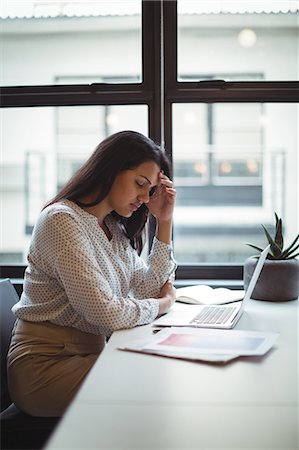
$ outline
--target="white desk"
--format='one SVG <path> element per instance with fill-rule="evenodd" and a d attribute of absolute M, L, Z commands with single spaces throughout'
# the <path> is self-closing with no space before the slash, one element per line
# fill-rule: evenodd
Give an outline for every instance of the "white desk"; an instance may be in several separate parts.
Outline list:
<path fill-rule="evenodd" d="M 222 366 L 177 360 L 155 356 L 124 352 L 116 349 L 119 343 L 152 333 L 152 326 L 146 326 L 114 333 L 107 347 L 94 366 L 75 400 L 62 420 L 47 446 L 47 450 L 70 449 L 93 450 L 150 449 L 161 450 L 214 449 L 295 450 L 299 449 L 298 436 L 298 301 L 275 303 L 252 301 L 235 328 L 280 332 L 280 336 L 274 348 L 264 357 L 241 358 Z M 175 305 L 182 308 L 188 305 Z"/>

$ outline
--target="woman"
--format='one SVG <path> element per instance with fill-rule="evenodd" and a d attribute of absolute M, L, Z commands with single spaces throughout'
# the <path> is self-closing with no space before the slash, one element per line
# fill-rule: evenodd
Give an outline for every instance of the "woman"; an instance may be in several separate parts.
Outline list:
<path fill-rule="evenodd" d="M 170 247 L 173 208 L 176 194 L 172 183 L 168 177 L 169 167 L 165 155 L 153 141 L 139 133 L 131 131 L 123 131 L 109 137 L 99 144 L 94 153 L 57 195 L 43 210 L 35 226 L 29 251 L 23 291 L 20 301 L 12 308 L 17 318 L 13 333 L 8 359 L 8 374 L 12 400 L 24 411 L 35 416 L 58 416 L 62 414 L 78 390 L 83 380 L 104 347 L 106 339 L 113 331 L 149 323 L 169 310 L 175 300 L 175 291 L 170 280 L 173 276 L 176 267 Z M 155 216 L 157 223 L 156 234 L 147 265 L 140 256 L 143 244 L 143 236 L 149 212 Z"/>

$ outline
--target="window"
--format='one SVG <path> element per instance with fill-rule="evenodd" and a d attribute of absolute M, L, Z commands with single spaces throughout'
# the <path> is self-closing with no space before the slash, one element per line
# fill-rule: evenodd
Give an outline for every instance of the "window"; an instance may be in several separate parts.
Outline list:
<path fill-rule="evenodd" d="M 155 47 L 152 20 L 143 29 L 144 38 L 141 38 L 141 17 L 142 1 L 132 0 L 126 3 L 122 1 L 80 2 L 1 2 L 1 53 L 3 57 L 3 67 L 1 72 L 2 100 L 1 121 L 2 129 L 2 151 L 1 170 L 3 174 L 1 188 L 3 213 L 1 223 L 0 264 L 25 264 L 28 246 L 33 226 L 44 203 L 51 198 L 95 148 L 98 143 L 108 135 L 122 129 L 134 129 L 148 135 L 159 135 L 159 131 L 155 131 L 153 116 L 159 114 L 152 92 L 159 92 L 159 84 L 154 79 L 155 62 L 150 58 L 142 66 L 142 49 L 148 53 Z M 144 5 L 144 16 L 153 16 L 152 7 Z"/>
<path fill-rule="evenodd" d="M 3 148 L 12 150 L 4 153 L 2 165 L 3 176 L 1 190 L 3 214 L 1 218 L 2 239 L 0 253 L 2 257 L 2 262 L 12 262 L 25 263 L 28 246 L 33 226 L 42 207 L 73 174 L 78 168 L 89 156 L 99 142 L 109 134 L 119 130 L 120 123 L 130 129 L 133 128 L 148 135 L 148 118 L 147 105 L 121 105 L 101 106 L 57 107 L 13 108 L 2 110 L 2 124 L 4 131 L 2 141 Z"/>
<path fill-rule="evenodd" d="M 252 252 L 244 243 L 253 242 L 262 246 L 266 244 L 261 226 L 262 222 L 270 228 L 274 225 L 274 210 L 284 218 L 286 242 L 298 232 L 298 42 L 297 6 L 290 2 L 208 2 L 180 1 L 164 3 L 165 35 L 165 105 L 165 136 L 166 148 L 172 149 L 174 179 L 178 190 L 178 198 L 174 224 L 174 246 L 176 257 L 180 265 L 179 275 L 185 276 L 207 273 L 210 278 L 209 266 L 221 263 L 220 274 L 227 262 L 232 266 L 242 263 Z"/>
<path fill-rule="evenodd" d="M 291 126 L 291 119 L 297 115 L 295 104 L 226 103 L 200 104 L 196 103 L 173 104 L 173 167 L 175 184 L 178 193 L 174 219 L 174 244 L 177 260 L 183 262 L 228 262 L 235 263 L 245 259 L 251 252 L 244 243 L 251 242 L 264 247 L 265 242 L 260 223 L 264 223 L 269 229 L 274 223 L 274 211 L 278 211 L 282 217 L 286 217 L 286 207 L 293 208 L 293 199 L 291 179 L 296 182 L 297 168 L 292 166 L 298 152 L 296 130 L 296 126 Z M 272 121 L 266 121 L 267 117 L 272 117 Z"/>
<path fill-rule="evenodd" d="M 234 266 L 241 267 L 245 257 L 252 253 L 245 245 L 246 241 L 262 242 L 261 222 L 268 225 L 274 222 L 274 210 L 284 217 L 286 237 L 294 235 L 298 229 L 298 31 L 296 2 L 249 2 L 155 1 L 127 0 L 129 1 L 91 2 L 66 1 L 60 2 L 2 2 L 0 37 L 3 66 L 1 72 L 2 178 L 1 191 L 3 212 L 1 226 L 0 261 L 3 265 L 14 264 L 24 265 L 31 231 L 41 205 L 50 198 L 104 137 L 118 130 L 132 128 L 147 134 L 162 144 L 172 158 L 174 179 L 178 193 L 174 225 L 174 251 L 180 266 L 177 276 L 206 278 L 206 269 L 214 269 L 213 278 L 235 277 Z"/>

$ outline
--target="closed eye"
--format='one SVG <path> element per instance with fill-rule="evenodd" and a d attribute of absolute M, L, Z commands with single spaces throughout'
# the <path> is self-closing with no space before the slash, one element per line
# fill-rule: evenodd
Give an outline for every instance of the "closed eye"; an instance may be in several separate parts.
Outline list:
<path fill-rule="evenodd" d="M 141 188 L 143 188 L 147 185 L 150 184 L 149 180 L 143 181 L 145 180 L 136 180 L 136 184 Z M 150 198 L 156 191 L 157 190 L 157 186 L 153 186 L 150 190 L 149 193 Z"/>

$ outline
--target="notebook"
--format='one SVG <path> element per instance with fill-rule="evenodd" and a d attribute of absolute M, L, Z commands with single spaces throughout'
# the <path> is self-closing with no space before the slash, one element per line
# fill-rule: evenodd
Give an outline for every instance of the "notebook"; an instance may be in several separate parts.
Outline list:
<path fill-rule="evenodd" d="M 270 246 L 269 244 L 261 253 L 246 292 L 242 301 L 223 305 L 198 305 L 190 305 L 183 311 L 179 311 L 171 310 L 166 314 L 156 320 L 151 324 L 155 327 L 183 326 L 211 328 L 228 329 L 233 328 L 241 316 L 250 298 L 255 287 L 268 253 Z"/>

